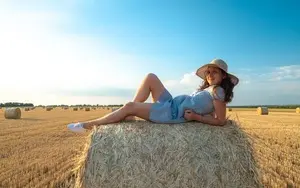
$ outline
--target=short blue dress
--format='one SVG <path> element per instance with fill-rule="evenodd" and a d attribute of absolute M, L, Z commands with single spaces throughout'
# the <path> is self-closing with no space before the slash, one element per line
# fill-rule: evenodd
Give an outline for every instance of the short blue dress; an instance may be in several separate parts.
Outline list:
<path fill-rule="evenodd" d="M 153 104 L 150 110 L 149 120 L 156 123 L 182 123 L 188 121 L 184 117 L 185 110 L 192 110 L 196 113 L 202 115 L 209 114 L 214 111 L 213 100 L 219 100 L 224 101 L 225 95 L 224 89 L 219 86 L 212 85 L 205 89 L 200 91 L 197 90 L 190 95 L 180 95 L 173 98 L 166 88 L 159 98 L 158 101 Z M 213 91 L 214 87 L 216 89 Z"/>

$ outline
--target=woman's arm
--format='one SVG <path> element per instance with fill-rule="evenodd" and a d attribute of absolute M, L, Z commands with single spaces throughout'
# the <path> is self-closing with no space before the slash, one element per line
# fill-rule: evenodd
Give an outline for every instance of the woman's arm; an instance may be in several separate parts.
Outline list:
<path fill-rule="evenodd" d="M 226 103 L 223 102 L 219 100 L 214 100 L 213 102 L 215 110 L 215 116 L 207 115 L 205 116 L 197 114 L 198 113 L 191 112 L 191 110 L 187 110 L 185 113 L 185 119 L 190 120 L 194 120 L 202 123 L 219 126 L 222 126 L 226 124 Z"/>
<path fill-rule="evenodd" d="M 215 111 L 215 115 L 214 117 L 210 116 L 206 116 L 196 117 L 197 119 L 197 121 L 208 124 L 220 126 L 224 126 L 226 123 L 226 103 L 223 102 L 219 100 L 214 100 L 213 103 Z"/>
<path fill-rule="evenodd" d="M 213 125 L 220 126 L 224 126 L 226 122 L 227 121 L 222 121 L 217 118 L 210 116 L 204 116 L 197 114 L 195 114 L 195 116 L 194 120 L 202 123 Z"/>

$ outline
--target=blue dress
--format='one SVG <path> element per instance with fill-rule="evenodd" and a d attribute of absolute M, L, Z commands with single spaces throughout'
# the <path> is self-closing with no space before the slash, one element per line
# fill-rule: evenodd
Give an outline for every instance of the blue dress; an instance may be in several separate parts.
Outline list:
<path fill-rule="evenodd" d="M 165 89 L 159 98 L 157 102 L 153 104 L 150 110 L 150 115 L 149 117 L 150 121 L 158 123 L 179 123 L 188 122 L 184 118 L 184 111 L 189 109 L 194 111 L 196 113 L 202 115 L 209 114 L 214 111 L 213 100 L 219 100 L 224 101 L 225 93 L 223 88 L 219 86 L 212 85 L 205 89 L 200 91 L 196 91 L 189 95 L 180 95 L 173 98 L 169 91 Z M 214 87 L 216 87 L 214 91 L 213 90 Z"/>

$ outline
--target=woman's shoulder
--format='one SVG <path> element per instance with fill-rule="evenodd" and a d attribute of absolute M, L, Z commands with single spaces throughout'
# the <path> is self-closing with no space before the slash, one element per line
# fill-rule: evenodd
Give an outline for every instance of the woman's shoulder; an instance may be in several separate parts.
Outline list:
<path fill-rule="evenodd" d="M 224 101 L 225 95 L 225 90 L 220 86 L 216 85 L 212 85 L 204 89 L 205 91 L 209 92 L 213 99 L 215 100 L 219 100 Z"/>
<path fill-rule="evenodd" d="M 225 96 L 225 90 L 220 86 L 216 85 L 212 85 L 206 88 L 201 90 L 199 89 L 193 92 L 190 96 L 193 96 L 191 97 L 198 95 L 200 93 L 204 92 L 208 92 L 213 99 L 215 100 L 219 100 L 224 102 Z"/>
<path fill-rule="evenodd" d="M 212 91 L 213 97 L 216 101 L 217 100 L 224 101 L 225 97 L 225 90 L 220 86 L 216 86 L 214 87 L 213 88 L 213 93 Z"/>

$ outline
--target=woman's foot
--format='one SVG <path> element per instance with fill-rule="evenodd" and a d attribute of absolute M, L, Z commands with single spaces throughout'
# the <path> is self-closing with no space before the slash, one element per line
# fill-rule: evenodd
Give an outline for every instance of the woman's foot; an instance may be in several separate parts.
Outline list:
<path fill-rule="evenodd" d="M 67 125 L 68 129 L 74 132 L 81 133 L 83 133 L 87 131 L 84 127 L 83 125 L 84 124 L 79 122 L 77 123 L 72 123 Z"/>
<path fill-rule="evenodd" d="M 123 120 L 126 121 L 135 121 L 136 120 L 135 116 L 128 116 Z"/>

